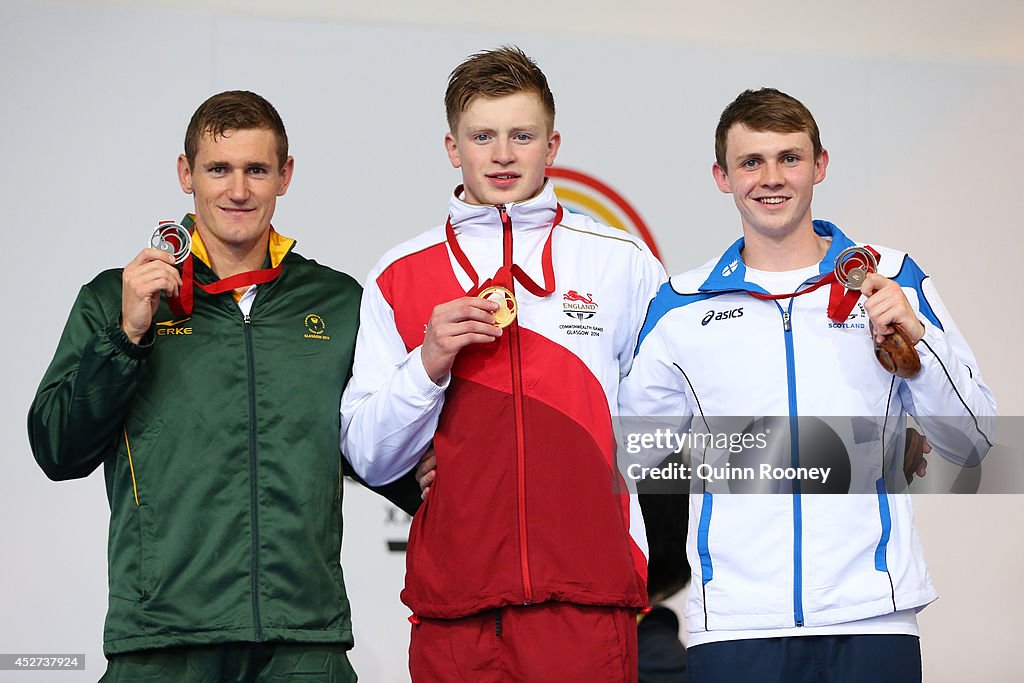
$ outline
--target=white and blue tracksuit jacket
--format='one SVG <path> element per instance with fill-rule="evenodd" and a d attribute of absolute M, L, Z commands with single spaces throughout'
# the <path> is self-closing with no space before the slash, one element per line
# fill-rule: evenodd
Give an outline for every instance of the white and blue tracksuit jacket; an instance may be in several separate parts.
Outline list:
<path fill-rule="evenodd" d="M 620 413 L 625 416 L 682 416 L 684 426 L 715 432 L 715 422 L 729 416 L 780 416 L 795 431 L 798 416 L 871 416 L 884 426 L 873 435 L 850 438 L 851 495 L 801 494 L 799 486 L 775 495 L 726 495 L 711 485 L 691 487 L 687 553 L 694 577 L 685 610 L 689 632 L 827 626 L 924 606 L 936 598 L 914 527 L 910 496 L 886 492 L 893 472 L 901 472 L 905 415 L 941 417 L 933 428 L 921 423 L 935 451 L 960 465 L 984 455 L 991 445 L 995 403 L 972 354 L 926 275 L 907 254 L 879 246 L 879 273 L 898 282 L 927 330 L 917 347 L 923 366 L 918 376 L 904 381 L 885 372 L 875 359 L 864 306 L 856 306 L 847 323 L 836 324 L 826 316 L 830 288 L 826 285 L 807 295 L 774 301 L 754 298 L 750 292 L 767 293 L 746 279 L 741 238 L 718 260 L 669 280 L 653 300 L 639 338 L 633 366 L 620 391 Z M 830 222 L 814 221 L 814 230 L 832 242 L 818 272 L 801 289 L 832 272 L 837 254 L 854 243 Z M 795 437 L 786 447 L 786 467 L 813 459 Z M 693 452 L 693 462 L 723 463 L 730 453 Z"/>

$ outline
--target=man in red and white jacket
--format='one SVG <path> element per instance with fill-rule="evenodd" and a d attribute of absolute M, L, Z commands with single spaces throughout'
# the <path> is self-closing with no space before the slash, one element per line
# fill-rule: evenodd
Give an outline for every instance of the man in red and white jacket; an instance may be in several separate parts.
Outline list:
<path fill-rule="evenodd" d="M 386 253 L 366 280 L 353 376 L 342 399 L 342 448 L 360 475 L 372 485 L 391 481 L 412 469 L 432 444 L 440 473 L 411 526 L 403 600 L 414 612 L 409 664 L 414 681 L 637 680 L 635 612 L 646 605 L 646 544 L 640 508 L 618 483 L 611 418 L 648 304 L 666 274 L 640 239 L 562 210 L 544 173 L 557 154 L 561 136 L 554 128 L 554 103 L 543 72 L 517 48 L 503 48 L 474 55 L 452 72 L 445 99 L 450 129 L 444 141 L 452 165 L 462 170 L 463 184 L 450 199 L 448 221 Z"/>

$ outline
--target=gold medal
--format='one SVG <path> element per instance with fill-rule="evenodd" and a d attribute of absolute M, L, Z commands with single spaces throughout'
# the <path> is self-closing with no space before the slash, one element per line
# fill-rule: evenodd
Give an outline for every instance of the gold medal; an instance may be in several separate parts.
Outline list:
<path fill-rule="evenodd" d="M 481 291 L 477 296 L 480 298 L 493 301 L 499 304 L 499 309 L 493 313 L 495 320 L 495 325 L 500 328 L 504 328 L 510 325 L 516 317 L 517 313 L 517 303 L 514 295 L 512 291 L 502 286 L 490 286 Z"/>

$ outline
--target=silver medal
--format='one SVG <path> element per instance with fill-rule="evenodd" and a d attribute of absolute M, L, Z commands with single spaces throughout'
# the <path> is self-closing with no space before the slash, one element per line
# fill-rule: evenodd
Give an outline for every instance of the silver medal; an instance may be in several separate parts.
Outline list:
<path fill-rule="evenodd" d="M 176 265 L 183 263 L 191 251 L 191 236 L 188 230 L 178 223 L 168 222 L 157 226 L 150 239 L 150 246 L 173 255 Z"/>

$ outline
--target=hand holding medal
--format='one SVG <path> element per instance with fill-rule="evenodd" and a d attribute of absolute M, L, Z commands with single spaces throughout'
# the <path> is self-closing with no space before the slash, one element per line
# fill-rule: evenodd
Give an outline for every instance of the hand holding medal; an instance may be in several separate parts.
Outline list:
<path fill-rule="evenodd" d="M 424 370 L 433 382 L 438 383 L 449 373 L 459 352 L 469 345 L 496 341 L 502 336 L 503 330 L 496 322 L 502 304 L 490 297 L 464 296 L 435 306 L 427 323 L 420 355 Z"/>
<path fill-rule="evenodd" d="M 920 358 L 914 346 L 924 334 L 923 327 L 899 286 L 896 282 L 877 274 L 877 257 L 869 248 L 853 246 L 841 252 L 836 260 L 834 272 L 837 281 L 847 289 L 848 293 L 859 292 L 869 298 L 864 305 L 870 319 L 875 345 L 875 355 L 881 365 L 889 372 L 903 378 L 914 377 L 921 369 Z"/>
<path fill-rule="evenodd" d="M 151 235 L 148 248 L 143 249 L 122 271 L 122 297 L 120 326 L 131 342 L 138 344 L 149 329 L 160 301 L 161 291 L 170 296 L 176 296 L 182 285 L 182 277 L 175 265 L 188 256 L 191 245 L 190 235 L 181 225 L 162 222 Z"/>
<path fill-rule="evenodd" d="M 482 290 L 477 294 L 478 298 L 488 300 L 497 303 L 499 307 L 494 313 L 495 325 L 500 328 L 504 328 L 510 325 L 515 319 L 518 311 L 517 306 L 517 302 L 512 291 L 505 287 L 501 286 L 489 286 Z"/>

